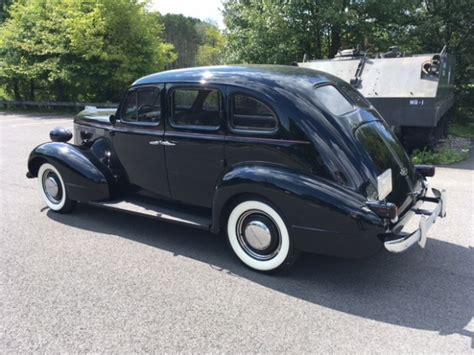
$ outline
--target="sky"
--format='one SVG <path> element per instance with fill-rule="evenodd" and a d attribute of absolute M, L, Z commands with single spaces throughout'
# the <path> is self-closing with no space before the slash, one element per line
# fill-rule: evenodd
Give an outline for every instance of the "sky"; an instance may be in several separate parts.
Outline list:
<path fill-rule="evenodd" d="M 181 14 L 185 16 L 189 16 L 198 18 L 202 20 L 206 20 L 210 19 L 216 23 L 222 30 L 224 27 L 222 15 L 219 9 L 222 8 L 221 0 L 150 0 L 152 10 L 157 10 L 162 14 L 172 13 L 175 14 Z"/>

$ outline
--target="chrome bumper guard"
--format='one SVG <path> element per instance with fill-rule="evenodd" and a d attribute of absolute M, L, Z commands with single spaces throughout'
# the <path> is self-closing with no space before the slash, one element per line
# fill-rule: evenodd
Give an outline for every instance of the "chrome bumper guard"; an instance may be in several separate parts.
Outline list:
<path fill-rule="evenodd" d="M 416 215 L 421 215 L 421 216 L 418 228 L 413 232 L 408 234 L 396 233 L 389 233 L 385 235 L 384 242 L 385 249 L 393 253 L 399 253 L 403 252 L 412 246 L 413 244 L 418 243 L 420 247 L 425 248 L 427 237 L 427 233 L 438 217 L 444 218 L 446 215 L 446 194 L 445 190 L 440 191 L 436 189 L 432 189 L 434 197 L 424 197 L 419 200 L 421 202 L 429 202 L 436 203 L 436 207 L 431 211 L 426 210 L 419 208 L 413 208 L 410 218 Z"/>

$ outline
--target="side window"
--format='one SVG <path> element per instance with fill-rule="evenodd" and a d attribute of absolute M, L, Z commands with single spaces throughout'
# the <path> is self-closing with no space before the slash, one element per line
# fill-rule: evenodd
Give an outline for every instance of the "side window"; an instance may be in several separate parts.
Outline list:
<path fill-rule="evenodd" d="M 354 106 L 340 93 L 338 89 L 331 85 L 325 85 L 323 86 L 316 87 L 315 91 L 316 97 L 323 106 L 329 111 L 333 114 L 339 116 L 354 110 Z"/>
<path fill-rule="evenodd" d="M 138 94 L 137 103 L 138 101 L 137 120 L 139 122 L 151 122 L 158 123 L 161 115 L 161 103 L 160 90 L 157 88 L 144 88 L 138 90 Z"/>
<path fill-rule="evenodd" d="M 172 91 L 172 110 L 170 120 L 173 127 L 191 128 L 216 129 L 221 126 L 221 114 L 222 100 L 219 91 L 215 89 L 202 88 L 177 88 Z"/>
<path fill-rule="evenodd" d="M 134 91 L 130 91 L 127 95 L 122 111 L 122 119 L 127 122 L 134 122 L 136 121 L 137 109 L 137 93 L 135 89 Z"/>
<path fill-rule="evenodd" d="M 122 110 L 122 119 L 126 122 L 153 123 L 158 123 L 161 116 L 161 106 L 160 91 L 158 88 L 150 87 L 130 91 L 127 95 L 126 100 Z"/>
<path fill-rule="evenodd" d="M 236 130 L 240 130 L 260 132 L 274 132 L 277 128 L 278 123 L 277 118 L 273 111 L 264 103 L 257 99 L 243 94 L 236 94 L 232 96 L 231 103 L 232 106 L 230 124 L 232 129 Z"/>

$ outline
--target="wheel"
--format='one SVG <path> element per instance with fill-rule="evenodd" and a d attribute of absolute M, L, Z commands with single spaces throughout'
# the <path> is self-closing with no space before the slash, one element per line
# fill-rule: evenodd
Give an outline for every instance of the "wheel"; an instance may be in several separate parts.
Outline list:
<path fill-rule="evenodd" d="M 237 257 L 246 265 L 254 270 L 263 271 L 273 271 L 291 265 L 297 256 L 292 247 L 290 237 L 285 223 L 282 217 L 276 210 L 266 203 L 258 200 L 247 200 L 237 204 L 232 210 L 228 217 L 227 226 L 227 234 L 229 243 Z"/>
<path fill-rule="evenodd" d="M 45 202 L 50 209 L 56 212 L 65 213 L 70 212 L 75 206 L 76 202 L 69 199 L 67 193 L 63 179 L 57 169 L 52 165 L 48 163 L 43 163 L 40 167 L 38 173 L 38 180 L 40 192 Z"/>

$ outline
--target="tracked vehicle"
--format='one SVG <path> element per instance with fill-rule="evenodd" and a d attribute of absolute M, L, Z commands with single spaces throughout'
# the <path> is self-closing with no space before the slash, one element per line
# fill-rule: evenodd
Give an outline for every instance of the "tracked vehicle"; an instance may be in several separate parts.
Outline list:
<path fill-rule="evenodd" d="M 400 139 L 407 150 L 433 148 L 441 137 L 446 134 L 447 130 L 448 113 L 454 102 L 454 59 L 452 55 L 448 54 L 445 46 L 440 53 L 410 55 L 401 52 L 399 47 L 390 47 L 389 52 L 372 56 L 365 52 L 355 49 L 342 50 L 332 59 L 307 61 L 305 57 L 298 66 L 314 69 L 330 73 L 346 81 L 361 92 L 381 114 Z"/>

